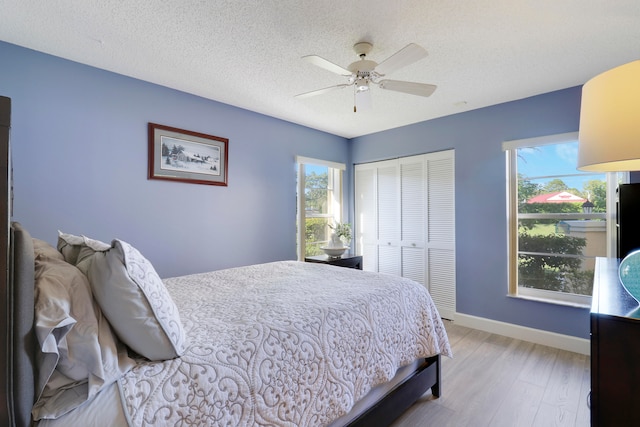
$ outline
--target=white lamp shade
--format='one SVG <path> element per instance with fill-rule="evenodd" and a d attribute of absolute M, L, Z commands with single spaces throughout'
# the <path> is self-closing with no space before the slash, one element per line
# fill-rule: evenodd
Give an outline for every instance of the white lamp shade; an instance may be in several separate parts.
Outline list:
<path fill-rule="evenodd" d="M 578 165 L 578 169 L 588 171 L 607 172 L 612 171 L 640 171 L 640 60 L 632 62 L 612 69 L 591 79 L 583 86 L 580 117 Z"/>

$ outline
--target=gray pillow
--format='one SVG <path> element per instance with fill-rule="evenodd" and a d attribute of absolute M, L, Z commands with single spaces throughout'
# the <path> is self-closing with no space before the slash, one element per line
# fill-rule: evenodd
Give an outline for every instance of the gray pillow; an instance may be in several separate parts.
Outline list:
<path fill-rule="evenodd" d="M 111 249 L 104 252 L 95 252 L 88 267 L 87 274 L 95 298 L 121 340 L 137 353 L 153 361 L 170 359 L 182 355 L 185 350 L 185 335 L 177 308 L 162 281 L 149 261 L 141 255 L 139 251 L 126 242 L 117 239 L 112 242 Z"/>
<path fill-rule="evenodd" d="M 97 251 L 105 251 L 110 249 L 110 245 L 101 241 L 89 238 L 85 236 L 78 236 L 58 231 L 58 241 L 57 246 L 58 250 L 63 255 L 65 260 L 69 263 L 77 266 L 79 263 L 88 258 Z"/>
<path fill-rule="evenodd" d="M 37 400 L 32 411 L 34 420 L 59 417 L 92 398 L 101 390 L 118 379 L 135 364 L 127 355 L 126 347 L 119 342 L 92 296 L 87 277 L 74 266 L 64 261 L 61 254 L 44 242 L 38 240 L 35 244 L 35 330 L 40 350 L 37 354 L 38 369 L 37 390 Z"/>

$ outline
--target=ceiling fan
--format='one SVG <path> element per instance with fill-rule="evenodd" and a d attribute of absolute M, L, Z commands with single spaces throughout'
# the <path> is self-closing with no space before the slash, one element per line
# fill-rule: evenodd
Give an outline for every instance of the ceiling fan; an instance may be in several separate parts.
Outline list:
<path fill-rule="evenodd" d="M 333 86 L 296 95 L 297 98 L 305 98 L 325 93 L 337 89 L 343 89 L 350 86 L 354 86 L 354 112 L 371 107 L 370 85 L 374 84 L 383 89 L 426 97 L 430 96 L 436 89 L 436 85 L 395 80 L 384 79 L 382 78 L 401 68 L 411 64 L 427 56 L 427 51 L 419 45 L 413 43 L 409 44 L 379 64 L 374 61 L 366 59 L 366 55 L 370 52 L 373 46 L 367 42 L 358 42 L 353 47 L 355 52 L 361 58 L 345 68 L 316 55 L 309 55 L 302 58 L 310 63 L 347 78 L 347 83 Z"/>

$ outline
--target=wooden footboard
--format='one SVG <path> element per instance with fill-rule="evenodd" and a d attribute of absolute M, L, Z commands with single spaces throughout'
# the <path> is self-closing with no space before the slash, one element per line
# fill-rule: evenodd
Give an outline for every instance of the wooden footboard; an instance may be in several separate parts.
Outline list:
<path fill-rule="evenodd" d="M 383 427 L 388 426 L 410 407 L 414 403 L 430 388 L 433 396 L 439 397 L 441 393 L 441 356 L 437 355 L 426 359 L 407 380 L 399 384 L 392 390 L 379 402 L 370 408 L 351 423 L 348 425 L 351 427 Z"/>

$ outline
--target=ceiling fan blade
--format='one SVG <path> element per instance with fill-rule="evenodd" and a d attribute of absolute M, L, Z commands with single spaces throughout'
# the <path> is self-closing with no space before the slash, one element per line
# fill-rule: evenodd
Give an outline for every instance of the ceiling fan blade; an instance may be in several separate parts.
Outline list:
<path fill-rule="evenodd" d="M 436 90 L 437 86 L 428 84 L 393 80 L 383 80 L 379 82 L 379 87 L 383 89 L 406 93 L 419 96 L 428 97 Z"/>
<path fill-rule="evenodd" d="M 326 93 L 332 91 L 336 89 L 341 89 L 349 86 L 351 85 L 345 84 L 339 84 L 341 85 L 337 85 L 321 89 L 295 95 L 295 97 L 300 98 L 306 98 Z"/>
<path fill-rule="evenodd" d="M 387 75 L 399 69 L 426 57 L 428 52 L 422 47 L 416 44 L 412 43 L 406 46 L 402 49 L 376 66 L 375 71 L 381 75 Z"/>
<path fill-rule="evenodd" d="M 367 111 L 372 110 L 372 103 L 371 90 L 366 90 L 364 91 L 356 91 L 354 95 L 355 99 L 354 100 L 355 103 L 354 108 L 354 112 L 363 112 Z"/>
<path fill-rule="evenodd" d="M 348 70 L 321 57 L 316 55 L 309 55 L 301 58 L 308 62 L 319 67 L 340 75 L 346 76 L 350 76 L 353 74 Z"/>

